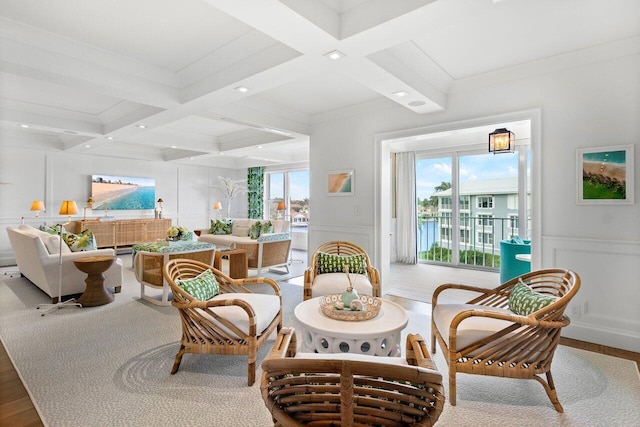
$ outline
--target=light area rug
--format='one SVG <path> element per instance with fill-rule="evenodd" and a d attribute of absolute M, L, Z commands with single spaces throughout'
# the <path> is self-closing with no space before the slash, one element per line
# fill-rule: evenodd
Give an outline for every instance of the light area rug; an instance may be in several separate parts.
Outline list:
<path fill-rule="evenodd" d="M 180 325 L 177 312 L 173 307 L 158 307 L 139 299 L 139 288 L 130 269 L 125 268 L 125 284 L 113 303 L 99 307 L 78 309 L 66 308 L 42 317 L 34 307 L 49 300 L 42 292 L 23 278 L 5 278 L 0 285 L 0 335 L 45 424 L 49 426 L 271 426 L 271 417 L 260 396 L 259 379 L 251 388 L 246 385 L 246 356 L 185 355 L 178 374 L 169 375 L 180 340 Z M 553 370 L 560 399 L 565 409 L 565 414 L 557 414 L 540 385 L 531 381 L 458 375 L 458 405 L 453 407 L 447 404 L 438 424 L 445 426 L 633 426 L 640 420 L 640 383 L 635 363 L 628 361 L 561 346 L 556 353 Z M 302 299 L 302 287 L 282 282 L 284 326 L 295 326 L 293 309 Z M 409 323 L 404 332 L 420 333 L 429 340 L 429 317 L 409 311 Z M 435 361 L 443 375 L 447 379 L 446 363 L 438 351 Z M 258 362 L 265 357 L 271 346 L 272 340 L 259 351 Z"/>

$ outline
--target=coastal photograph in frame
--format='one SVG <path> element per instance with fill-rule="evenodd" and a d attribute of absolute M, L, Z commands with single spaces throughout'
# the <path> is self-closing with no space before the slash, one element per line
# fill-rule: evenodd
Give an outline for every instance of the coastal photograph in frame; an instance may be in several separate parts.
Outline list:
<path fill-rule="evenodd" d="M 594 148 L 578 149 L 576 153 L 577 164 L 576 169 L 577 175 L 576 180 L 577 204 L 634 204 L 634 154 L 632 145 Z"/>
<path fill-rule="evenodd" d="M 354 194 L 354 169 L 346 169 L 348 170 L 332 171 L 328 172 L 327 179 L 327 193 L 331 196 L 350 196 Z"/>

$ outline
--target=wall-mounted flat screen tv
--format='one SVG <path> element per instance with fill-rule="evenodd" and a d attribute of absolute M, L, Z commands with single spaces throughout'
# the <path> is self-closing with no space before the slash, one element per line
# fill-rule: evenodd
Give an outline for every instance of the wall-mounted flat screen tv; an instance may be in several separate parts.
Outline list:
<path fill-rule="evenodd" d="M 154 209 L 155 205 L 155 180 L 150 178 L 146 178 L 122 176 L 98 175 L 92 175 L 91 188 L 91 196 L 94 200 L 92 206 L 93 210 L 135 210 Z"/>

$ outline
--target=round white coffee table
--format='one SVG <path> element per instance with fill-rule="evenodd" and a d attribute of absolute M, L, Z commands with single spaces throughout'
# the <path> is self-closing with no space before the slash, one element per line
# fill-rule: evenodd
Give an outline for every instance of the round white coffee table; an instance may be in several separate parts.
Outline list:
<path fill-rule="evenodd" d="M 302 349 L 309 352 L 326 353 L 355 353 L 379 356 L 400 356 L 401 330 L 405 328 L 408 322 L 408 316 L 405 310 L 396 303 L 383 299 L 380 312 L 376 318 L 364 321 L 345 321 L 329 318 L 322 313 L 319 304 L 321 297 L 316 297 L 303 302 L 297 305 L 294 312 L 302 338 Z"/>

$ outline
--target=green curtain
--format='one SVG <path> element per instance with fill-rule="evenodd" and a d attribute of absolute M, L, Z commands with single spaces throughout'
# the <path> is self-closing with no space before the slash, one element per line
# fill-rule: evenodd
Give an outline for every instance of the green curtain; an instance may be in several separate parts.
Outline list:
<path fill-rule="evenodd" d="M 263 205 L 264 183 L 264 167 L 254 167 L 248 169 L 247 185 L 248 195 L 248 217 L 251 219 L 263 219 Z"/>

